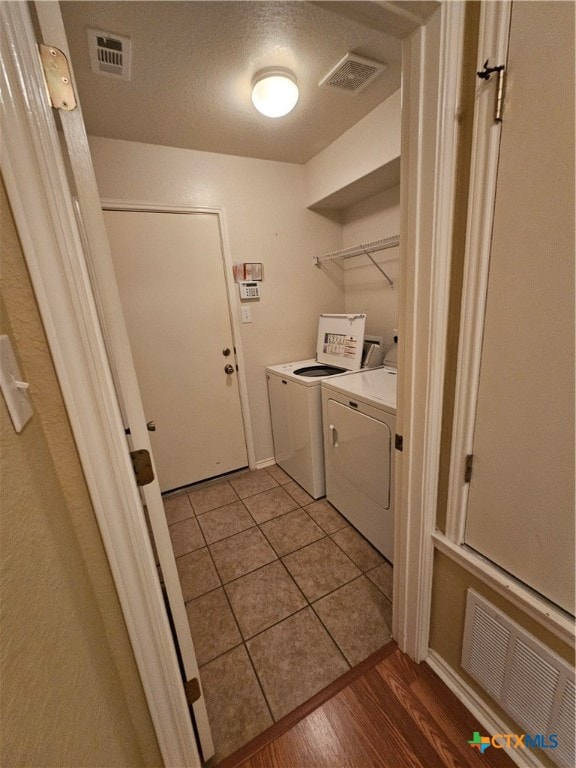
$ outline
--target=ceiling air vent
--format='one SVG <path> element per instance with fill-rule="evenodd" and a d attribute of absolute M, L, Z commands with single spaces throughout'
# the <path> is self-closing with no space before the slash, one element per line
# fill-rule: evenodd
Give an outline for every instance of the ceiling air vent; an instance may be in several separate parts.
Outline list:
<path fill-rule="evenodd" d="M 327 86 L 334 87 L 349 93 L 357 93 L 363 89 L 373 81 L 386 67 L 386 65 L 348 52 L 319 83 L 320 86 Z"/>
<path fill-rule="evenodd" d="M 113 77 L 119 79 L 130 80 L 131 74 L 131 42 L 130 38 L 95 29 L 87 29 L 91 68 L 95 74 Z"/>

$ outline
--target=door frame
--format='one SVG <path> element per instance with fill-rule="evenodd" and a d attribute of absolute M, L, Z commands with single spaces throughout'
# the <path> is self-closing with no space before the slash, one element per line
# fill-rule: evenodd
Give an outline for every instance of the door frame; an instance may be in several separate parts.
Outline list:
<path fill-rule="evenodd" d="M 427 659 L 430 620 L 434 548 L 433 537 L 436 521 L 448 312 L 454 200 L 456 186 L 459 110 L 463 46 L 465 3 L 444 1 L 434 15 L 404 42 L 401 157 L 401 198 L 399 336 L 397 433 L 403 436 L 403 450 L 396 453 L 395 502 L 395 534 L 393 635 L 400 649 L 417 662 Z"/>
<path fill-rule="evenodd" d="M 79 455 L 128 632 L 163 760 L 166 766 L 201 766 L 174 644 L 134 474 L 95 301 L 54 120 L 41 73 L 33 26 L 26 3 L 0 3 L 0 16 L 2 36 L 0 78 L 3 96 L 0 102 L 0 117 L 4 128 L 0 151 L 0 166 Z"/>
<path fill-rule="evenodd" d="M 159 204 L 128 199 L 101 198 L 101 205 L 103 210 L 168 213 L 195 214 L 209 214 L 217 216 L 224 271 L 224 275 L 230 323 L 238 368 L 236 372 L 238 380 L 241 410 L 249 469 L 256 469 L 256 462 L 247 385 L 245 361 L 239 323 L 240 302 L 233 275 L 233 263 L 231 255 L 231 249 L 226 222 L 225 209 L 221 207 L 186 206 L 181 204 Z"/>

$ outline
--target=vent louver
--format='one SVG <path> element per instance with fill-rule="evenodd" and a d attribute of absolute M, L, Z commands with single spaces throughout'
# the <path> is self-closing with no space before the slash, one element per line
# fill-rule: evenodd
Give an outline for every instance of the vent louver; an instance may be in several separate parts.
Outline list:
<path fill-rule="evenodd" d="M 131 74 L 131 42 L 130 38 L 95 29 L 87 29 L 91 68 L 93 73 L 119 79 L 130 80 Z"/>
<path fill-rule="evenodd" d="M 558 744 L 556 749 L 547 751 L 551 760 L 562 768 L 572 768 L 575 764 L 575 694 L 574 671 L 570 665 L 500 611 L 472 590 L 468 590 L 462 657 L 462 666 L 526 732 L 533 735 L 557 734 Z"/>
<path fill-rule="evenodd" d="M 359 92 L 367 86 L 386 68 L 385 64 L 362 57 L 355 54 L 347 53 L 318 84 L 321 86 L 327 86 L 339 89 L 346 92 L 354 94 Z"/>

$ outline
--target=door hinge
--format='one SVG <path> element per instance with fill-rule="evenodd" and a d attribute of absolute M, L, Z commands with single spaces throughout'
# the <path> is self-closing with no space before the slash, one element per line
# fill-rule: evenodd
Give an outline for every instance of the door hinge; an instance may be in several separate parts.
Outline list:
<path fill-rule="evenodd" d="M 131 451 L 130 456 L 131 456 L 137 485 L 142 486 L 149 484 L 154 480 L 154 474 L 149 450 L 143 449 Z"/>
<path fill-rule="evenodd" d="M 185 682 L 184 686 L 187 702 L 189 706 L 193 705 L 201 696 L 201 691 L 199 681 L 197 678 L 193 678 Z"/>
<path fill-rule="evenodd" d="M 38 46 L 47 94 L 53 108 L 68 111 L 76 110 L 77 104 L 68 63 L 66 56 L 60 49 L 40 43 Z"/>
<path fill-rule="evenodd" d="M 465 461 L 465 465 L 464 482 L 469 483 L 471 482 L 473 466 L 473 454 L 467 454 Z"/>
<path fill-rule="evenodd" d="M 477 75 L 480 79 L 489 80 L 492 74 L 497 74 L 497 84 L 495 108 L 494 118 L 496 122 L 502 122 L 503 116 L 503 105 L 505 86 L 505 78 L 506 76 L 505 65 L 500 65 L 493 67 L 489 67 L 487 58 L 482 71 L 477 72 Z"/>
<path fill-rule="evenodd" d="M 395 434 L 395 449 L 399 451 L 403 451 L 403 436 L 398 434 Z"/>

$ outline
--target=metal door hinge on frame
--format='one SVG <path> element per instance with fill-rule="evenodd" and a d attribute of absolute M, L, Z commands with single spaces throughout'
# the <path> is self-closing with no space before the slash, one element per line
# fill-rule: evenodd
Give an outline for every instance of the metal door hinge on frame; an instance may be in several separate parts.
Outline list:
<path fill-rule="evenodd" d="M 141 486 L 146 485 L 154 481 L 154 474 L 150 454 L 146 449 L 141 449 L 139 450 L 131 451 L 130 455 L 132 459 L 132 462 L 136 479 L 136 485 Z"/>
<path fill-rule="evenodd" d="M 468 484 L 470 483 L 472 478 L 473 464 L 473 460 L 474 458 L 472 454 L 467 454 L 465 461 L 464 483 Z"/>
<path fill-rule="evenodd" d="M 185 693 L 188 705 L 192 706 L 202 695 L 198 678 L 193 678 L 185 682 L 184 685 Z"/>
<path fill-rule="evenodd" d="M 489 80 L 492 74 L 497 74 L 497 86 L 494 118 L 495 122 L 502 122 L 503 118 L 503 105 L 505 86 L 505 65 L 499 65 L 494 67 L 490 67 L 487 58 L 482 71 L 477 72 L 477 76 L 481 79 L 485 80 Z"/>
<path fill-rule="evenodd" d="M 43 71 L 47 94 L 53 108 L 68 111 L 76 110 L 77 104 L 68 63 L 66 56 L 60 49 L 40 43 L 38 47 Z"/>

